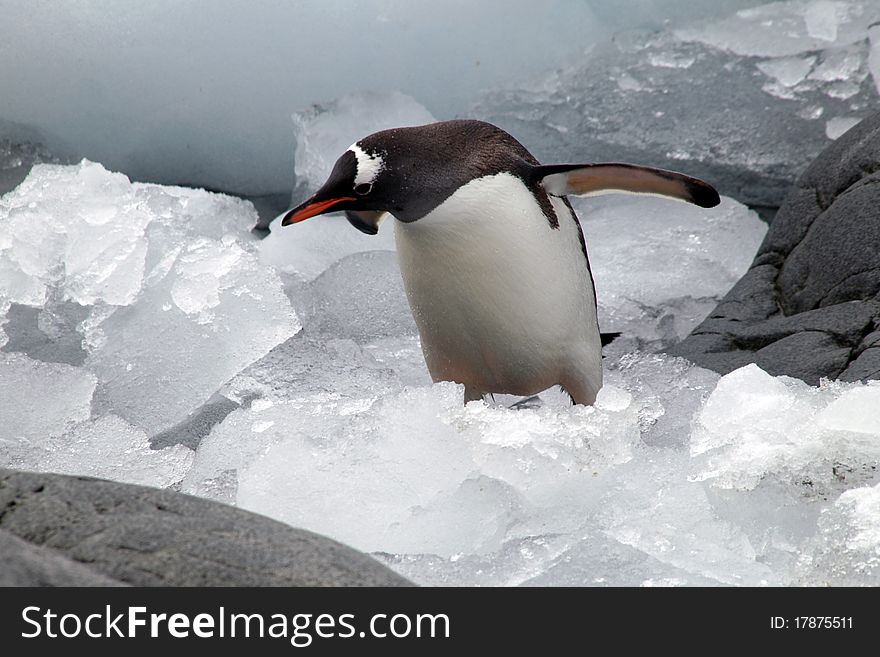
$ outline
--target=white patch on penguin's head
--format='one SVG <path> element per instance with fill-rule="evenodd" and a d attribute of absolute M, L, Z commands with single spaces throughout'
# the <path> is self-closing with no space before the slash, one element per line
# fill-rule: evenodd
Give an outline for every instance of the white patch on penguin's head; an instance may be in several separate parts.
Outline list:
<path fill-rule="evenodd" d="M 356 142 L 348 150 L 352 152 L 356 158 L 356 168 L 355 185 L 367 184 L 372 185 L 378 175 L 384 168 L 384 161 L 381 155 L 378 154 L 372 155 L 363 150 Z"/>

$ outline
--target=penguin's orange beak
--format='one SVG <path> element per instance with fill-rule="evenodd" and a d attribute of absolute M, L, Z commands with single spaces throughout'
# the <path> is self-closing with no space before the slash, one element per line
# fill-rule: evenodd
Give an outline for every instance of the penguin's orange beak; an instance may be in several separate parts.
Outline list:
<path fill-rule="evenodd" d="M 285 226 L 303 221 L 307 219 L 327 212 L 340 203 L 347 201 L 355 201 L 355 197 L 346 197 L 334 198 L 323 200 L 316 200 L 314 196 L 297 207 L 288 211 L 284 216 L 280 225 Z"/>

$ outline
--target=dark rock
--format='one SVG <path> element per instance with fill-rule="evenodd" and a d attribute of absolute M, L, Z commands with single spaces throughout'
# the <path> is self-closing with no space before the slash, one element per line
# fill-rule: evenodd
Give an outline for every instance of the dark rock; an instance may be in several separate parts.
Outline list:
<path fill-rule="evenodd" d="M 174 492 L 87 478 L 0 469 L 0 553 L 9 570 L 0 581 L 9 584 L 102 584 L 115 583 L 145 586 L 398 586 L 409 582 L 371 558 L 325 537 L 291 527 L 250 512 Z"/>
<path fill-rule="evenodd" d="M 779 211 L 751 267 L 704 322 L 669 352 L 723 373 L 753 361 L 772 374 L 786 374 L 816 384 L 822 376 L 850 381 L 880 377 L 880 183 L 880 112 L 860 123 L 823 151 L 802 175 Z"/>
<path fill-rule="evenodd" d="M 0 586 L 123 586 L 125 585 L 91 569 L 86 565 L 72 560 L 60 552 L 27 542 L 8 532 L 0 530 L 0 553 L 3 559 L 3 566 L 0 570 Z"/>

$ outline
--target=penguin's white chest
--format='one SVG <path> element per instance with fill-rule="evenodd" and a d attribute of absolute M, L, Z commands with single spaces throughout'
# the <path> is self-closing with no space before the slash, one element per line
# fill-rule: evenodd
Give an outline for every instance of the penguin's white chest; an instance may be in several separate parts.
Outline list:
<path fill-rule="evenodd" d="M 593 389 L 593 397 L 601 385 L 601 349 L 596 316 L 594 289 L 580 242 L 576 220 L 563 201 L 550 196 L 560 225 L 554 229 L 528 188 L 513 174 L 503 173 L 474 180 L 463 186 L 429 214 L 412 223 L 395 222 L 395 237 L 407 296 L 418 327 L 428 367 L 434 380 L 454 380 L 481 392 L 533 394 L 556 384 Z"/>

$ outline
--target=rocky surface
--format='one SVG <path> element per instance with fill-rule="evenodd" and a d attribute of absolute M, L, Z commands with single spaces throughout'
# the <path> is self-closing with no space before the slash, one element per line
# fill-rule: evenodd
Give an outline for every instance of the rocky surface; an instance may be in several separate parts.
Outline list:
<path fill-rule="evenodd" d="M 0 571 L 0 585 L 254 586 L 401 586 L 408 582 L 371 558 L 325 537 L 295 529 L 256 514 L 174 492 L 86 478 L 0 469 L 0 554 L 5 566 Z"/>
<path fill-rule="evenodd" d="M 33 544 L 19 538 L 13 534 L 0 530 L 0 554 L 3 558 L 4 565 L 0 572 L 0 586 L 122 586 L 122 583 L 93 570 L 88 566 L 71 559 L 62 552 Z"/>
<path fill-rule="evenodd" d="M 824 376 L 849 381 L 880 378 L 880 112 L 861 122 L 823 151 L 807 169 L 788 194 L 750 268 L 703 323 L 670 351 L 723 374 L 752 361 L 771 374 L 787 374 L 815 384 Z"/>

